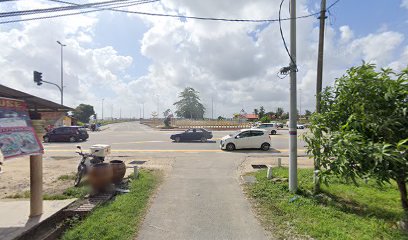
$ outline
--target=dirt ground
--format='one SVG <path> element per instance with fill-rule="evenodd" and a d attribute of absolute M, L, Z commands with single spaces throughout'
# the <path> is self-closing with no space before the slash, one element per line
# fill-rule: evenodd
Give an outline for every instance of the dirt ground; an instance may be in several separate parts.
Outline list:
<path fill-rule="evenodd" d="M 44 194 L 61 194 L 66 189 L 73 186 L 73 180 L 59 180 L 58 178 L 63 175 L 75 175 L 77 166 L 80 159 L 77 157 L 74 158 L 70 157 L 47 157 L 43 159 L 43 190 Z M 22 194 L 30 190 L 30 170 L 29 157 L 23 157 L 4 161 L 2 168 L 2 173 L 0 173 L 0 199 L 10 197 L 16 194 Z M 164 170 L 166 172 L 171 169 L 174 158 L 145 158 L 142 160 L 147 162 L 140 166 L 141 168 L 158 169 Z M 133 157 L 115 157 L 115 159 L 122 160 L 125 162 L 128 168 L 126 175 L 133 173 L 133 165 L 129 163 L 136 159 Z M 107 159 L 108 161 L 112 159 Z"/>
<path fill-rule="evenodd" d="M 79 157 L 45 157 L 43 161 L 43 189 L 45 194 L 61 194 L 66 189 L 73 186 L 73 179 L 63 180 L 59 180 L 58 177 L 65 175 L 75 175 Z M 0 199 L 9 197 L 18 194 L 22 195 L 30 189 L 30 170 L 29 157 L 23 157 L 5 161 L 2 167 L 3 172 L 0 175 Z M 171 170 L 174 162 L 174 157 L 145 156 L 147 157 L 113 157 L 116 159 L 124 161 L 127 166 L 126 176 L 134 172 L 132 161 L 136 159 L 146 161 L 138 167 L 140 168 L 155 169 L 163 170 L 165 175 Z M 255 171 L 252 167 L 253 164 L 257 164 L 277 166 L 278 157 L 247 157 L 241 164 L 238 170 L 240 175 L 250 172 Z M 306 158 L 298 158 L 298 167 L 303 168 L 313 167 L 313 160 Z M 281 157 L 282 166 L 288 166 L 288 157 Z M 112 160 L 111 157 L 104 161 Z"/>

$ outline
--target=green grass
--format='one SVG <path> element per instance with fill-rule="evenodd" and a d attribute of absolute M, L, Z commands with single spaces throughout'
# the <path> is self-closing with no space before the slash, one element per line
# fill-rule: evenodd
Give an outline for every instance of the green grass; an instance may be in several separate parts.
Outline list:
<path fill-rule="evenodd" d="M 64 240 L 78 240 L 76 239 L 87 240 L 96 239 L 101 240 L 106 239 L 125 240 L 133 239 L 139 228 L 142 220 L 147 209 L 149 198 L 160 182 L 161 176 L 158 172 L 148 171 L 141 171 L 138 179 L 131 182 L 129 186 L 130 188 L 130 193 L 117 196 L 115 200 L 99 207 L 88 217 L 85 220 L 66 232 L 62 238 Z"/>
<path fill-rule="evenodd" d="M 299 191 L 297 195 L 288 192 L 288 183 L 274 183 L 266 179 L 266 171 L 261 171 L 254 173 L 257 179 L 257 183 L 246 187 L 247 193 L 251 198 L 263 224 L 275 236 L 279 239 L 284 239 L 294 235 L 301 236 L 309 236 L 316 239 L 408 239 L 408 234 L 401 231 L 397 228 L 397 222 L 403 218 L 403 212 L 399 199 L 399 193 L 395 184 L 388 184 L 381 187 L 374 182 L 365 183 L 359 180 L 359 187 L 339 179 L 333 179 L 328 187 L 323 184 L 322 193 L 315 197 L 310 194 L 313 187 L 312 179 L 313 169 L 298 169 Z M 274 168 L 273 172 L 275 177 L 288 177 L 288 168 Z"/>
<path fill-rule="evenodd" d="M 79 187 L 70 187 L 65 190 L 62 194 L 44 194 L 43 197 L 44 200 L 60 200 L 76 198 L 83 198 L 88 194 L 90 190 L 86 183 L 81 183 Z M 16 199 L 25 198 L 30 198 L 30 190 L 8 196 L 6 197 L 8 198 Z"/>
<path fill-rule="evenodd" d="M 57 180 L 64 181 L 71 180 L 75 180 L 76 176 L 75 173 L 71 173 L 73 174 L 68 174 L 59 176 L 57 179 Z"/>

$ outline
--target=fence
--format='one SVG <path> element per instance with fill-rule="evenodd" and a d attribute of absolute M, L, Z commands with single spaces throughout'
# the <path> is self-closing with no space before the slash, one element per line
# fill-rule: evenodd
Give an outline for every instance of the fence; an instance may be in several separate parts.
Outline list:
<path fill-rule="evenodd" d="M 172 122 L 172 126 L 175 127 L 187 129 L 188 128 L 199 128 L 220 129 L 237 129 L 248 128 L 252 127 L 250 122 L 245 122 L 237 120 L 200 120 L 178 119 L 173 119 Z"/>

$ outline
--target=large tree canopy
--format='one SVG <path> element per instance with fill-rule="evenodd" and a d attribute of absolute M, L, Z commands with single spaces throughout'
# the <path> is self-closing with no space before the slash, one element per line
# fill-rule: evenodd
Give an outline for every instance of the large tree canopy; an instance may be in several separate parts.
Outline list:
<path fill-rule="evenodd" d="M 73 117 L 84 123 L 88 123 L 91 116 L 95 114 L 93 106 L 86 104 L 81 104 L 75 108 L 73 112 Z"/>
<path fill-rule="evenodd" d="M 204 116 L 205 111 L 205 107 L 201 104 L 199 96 L 199 92 L 190 87 L 186 87 L 179 95 L 180 100 L 173 105 L 175 105 L 177 109 L 175 113 L 179 117 L 181 117 L 193 119 L 202 119 Z"/>
<path fill-rule="evenodd" d="M 363 178 L 375 178 L 379 183 L 388 182 L 392 179 L 397 182 L 401 195 L 403 209 L 408 213 L 408 205 L 406 187 L 406 183 L 408 179 L 408 82 L 408 68 L 399 73 L 395 73 L 388 69 L 377 71 L 374 65 L 364 63 L 362 66 L 350 68 L 344 76 L 336 80 L 334 87 L 328 87 L 322 92 L 321 113 L 313 114 L 311 120 L 311 134 L 306 137 L 309 153 L 312 153 L 321 169 L 321 178 L 333 174 L 340 175 L 348 179 Z"/>

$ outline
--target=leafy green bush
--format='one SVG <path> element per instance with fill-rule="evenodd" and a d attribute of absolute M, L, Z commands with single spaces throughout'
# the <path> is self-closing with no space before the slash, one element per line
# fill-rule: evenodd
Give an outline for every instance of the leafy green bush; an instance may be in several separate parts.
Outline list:
<path fill-rule="evenodd" d="M 401 195 L 402 205 L 408 215 L 408 205 L 406 184 L 408 177 L 408 67 L 400 73 L 395 73 L 390 69 L 383 69 L 377 71 L 375 65 L 365 63 L 361 66 L 349 69 L 344 76 L 336 80 L 334 87 L 328 87 L 321 93 L 321 113 L 312 115 L 310 128 L 311 134 L 305 137 L 308 147 L 308 152 L 314 155 L 316 163 L 321 169 L 321 177 L 327 184 L 329 175 L 339 175 L 356 183 L 356 178 L 375 178 L 380 185 L 393 179 L 397 182 Z"/>

